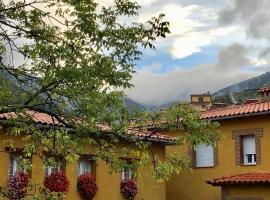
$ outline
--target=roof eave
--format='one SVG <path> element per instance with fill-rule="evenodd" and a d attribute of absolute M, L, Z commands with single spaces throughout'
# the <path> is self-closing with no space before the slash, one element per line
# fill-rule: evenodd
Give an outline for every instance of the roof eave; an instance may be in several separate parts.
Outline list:
<path fill-rule="evenodd" d="M 221 117 L 211 118 L 202 118 L 203 120 L 218 121 L 227 120 L 237 118 L 241 118 L 248 117 L 257 116 L 266 115 L 270 114 L 270 111 L 264 111 L 266 112 L 250 113 L 246 114 L 234 115 Z"/>
<path fill-rule="evenodd" d="M 61 129 L 70 132 L 74 133 L 76 131 L 72 128 L 64 127 L 65 126 L 51 125 L 42 123 L 38 122 L 39 123 L 35 123 L 37 127 L 37 128 L 44 129 Z M 153 142 L 161 144 L 168 146 L 170 145 L 174 145 L 178 142 L 171 140 L 157 139 L 151 138 L 147 138 L 148 143 L 149 142 Z M 8 124 L 7 121 L 7 119 L 0 119 L 0 124 Z M 124 136 L 121 138 L 127 141 L 131 142 L 129 138 L 128 140 L 128 137 L 124 137 Z M 140 137 L 135 136 L 131 136 L 132 138 L 141 139 Z M 21 122 L 17 122 L 15 123 L 19 123 Z"/>

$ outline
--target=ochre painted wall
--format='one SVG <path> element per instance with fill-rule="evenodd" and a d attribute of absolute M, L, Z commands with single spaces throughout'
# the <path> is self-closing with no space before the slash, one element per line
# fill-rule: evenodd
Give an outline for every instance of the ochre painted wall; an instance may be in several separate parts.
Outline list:
<path fill-rule="evenodd" d="M 123 200 L 122 196 L 120 192 L 120 173 L 116 173 L 110 174 L 109 169 L 105 162 L 101 161 L 96 161 L 95 166 L 95 173 L 98 190 L 96 197 L 92 200 Z M 150 165 L 139 169 L 139 177 L 137 178 L 137 182 L 138 192 L 136 198 L 138 200 L 165 200 L 166 196 L 165 191 L 166 193 L 165 182 L 159 182 L 153 178 L 150 174 L 153 166 Z M 6 140 L 11 138 L 6 136 L 4 133 L 0 133 L 0 186 L 4 187 L 7 186 L 8 172 L 9 158 L 9 154 L 5 151 L 5 147 L 9 147 L 9 144 L 4 142 Z M 66 166 L 66 174 L 70 183 L 68 195 L 68 200 L 80 200 L 76 187 L 77 175 L 77 163 L 75 163 L 70 165 Z M 32 159 L 33 168 L 31 174 L 31 182 L 34 184 L 42 184 L 44 179 L 45 175 L 41 160 L 37 156 L 33 156 Z M 158 144 L 153 144 L 151 148 L 157 155 L 164 159 L 165 153 L 165 146 Z M 20 137 L 15 137 L 17 138 L 12 138 L 14 142 L 14 147 L 18 148 L 22 147 L 22 141 Z"/>
<path fill-rule="evenodd" d="M 236 185 L 232 186 L 229 186 L 223 187 L 224 193 L 225 194 L 224 197 L 226 199 L 238 200 L 242 198 L 251 198 L 257 200 L 270 200 L 270 186 L 264 185 L 256 185 L 258 186 L 252 185 L 246 185 L 238 186 L 240 185 Z"/>
<path fill-rule="evenodd" d="M 270 116 L 264 115 L 266 116 L 261 116 L 228 120 L 220 122 L 221 126 L 220 129 L 222 134 L 222 138 L 218 146 L 218 166 L 207 168 L 196 168 L 191 171 L 187 171 L 173 177 L 169 180 L 166 186 L 166 190 L 167 200 L 221 200 L 221 191 L 220 187 L 214 187 L 206 183 L 207 180 L 235 174 L 239 174 L 247 172 L 270 172 L 270 123 Z M 232 137 L 232 130 L 244 129 L 248 129 L 250 128 L 263 128 L 263 137 L 261 137 L 261 163 L 254 166 L 244 166 L 236 165 L 235 160 L 235 141 Z M 181 147 L 167 147 L 167 153 L 174 151 L 178 151 L 182 152 L 188 156 L 188 146 L 183 146 Z M 163 133 L 173 135 L 178 135 L 182 133 L 163 132 Z"/>
<path fill-rule="evenodd" d="M 203 98 L 203 102 L 207 102 L 212 103 L 212 101 L 211 96 L 207 95 L 200 95 L 196 96 L 191 96 L 191 103 L 198 103 L 199 101 L 199 97 L 202 97 Z"/>

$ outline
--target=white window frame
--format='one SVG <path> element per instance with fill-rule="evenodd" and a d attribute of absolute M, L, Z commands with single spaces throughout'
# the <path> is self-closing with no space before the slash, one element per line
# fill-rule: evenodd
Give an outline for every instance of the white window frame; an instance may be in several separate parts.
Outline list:
<path fill-rule="evenodd" d="M 242 137 L 243 153 L 243 164 L 246 165 L 256 165 L 256 142 L 255 135 L 246 135 Z M 251 162 L 249 162 L 249 157 L 251 158 Z"/>
<path fill-rule="evenodd" d="M 78 176 L 82 175 L 86 173 L 91 173 L 92 171 L 92 160 L 88 159 L 79 159 L 78 162 L 77 172 Z M 86 166 L 87 165 L 89 166 Z"/>
<path fill-rule="evenodd" d="M 61 171 L 61 164 L 59 163 L 55 166 L 46 166 L 45 169 L 45 174 L 46 176 L 50 176 L 53 172 L 57 172 Z"/>
<path fill-rule="evenodd" d="M 11 153 L 9 155 L 9 165 L 8 176 L 13 176 L 19 171 L 18 164 L 19 166 L 18 162 L 18 158 L 19 156 L 15 154 Z"/>
<path fill-rule="evenodd" d="M 121 171 L 121 181 L 125 180 L 126 179 L 132 179 L 133 177 L 133 171 L 132 170 L 127 168 L 128 167 L 123 167 Z"/>
<path fill-rule="evenodd" d="M 212 145 L 208 145 L 203 143 L 196 145 L 196 167 L 200 168 L 201 167 L 214 167 L 214 149 Z"/>

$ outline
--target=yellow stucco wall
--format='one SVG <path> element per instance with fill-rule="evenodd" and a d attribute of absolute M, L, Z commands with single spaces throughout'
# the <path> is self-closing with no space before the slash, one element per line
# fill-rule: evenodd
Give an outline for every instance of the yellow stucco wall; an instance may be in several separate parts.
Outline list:
<path fill-rule="evenodd" d="M 224 198 L 230 200 L 238 200 L 251 198 L 261 200 L 270 200 L 270 186 L 262 185 L 256 185 L 258 186 L 252 185 L 246 185 L 238 186 L 240 185 L 237 185 L 233 186 L 229 186 L 223 187 L 224 193 Z"/>
<path fill-rule="evenodd" d="M 120 192 L 120 173 L 109 174 L 109 169 L 105 162 L 101 161 L 96 161 L 95 172 L 98 191 L 94 200 L 123 200 L 122 196 Z M 165 182 L 159 182 L 152 177 L 150 173 L 152 167 L 150 165 L 139 169 L 139 177 L 137 178 L 137 182 L 138 192 L 136 198 L 138 200 L 165 200 L 166 196 Z M 5 152 L 5 148 L 8 144 L 2 142 L 9 138 L 4 133 L 0 133 L 0 186 L 6 186 L 8 177 L 9 154 Z M 69 190 L 68 195 L 68 200 L 75 200 L 80 199 L 76 188 L 77 178 L 77 163 L 75 163 L 70 165 L 66 166 L 66 173 L 67 177 L 70 182 Z M 41 161 L 36 155 L 32 157 L 33 168 L 31 174 L 32 175 L 31 182 L 34 184 L 42 184 L 44 179 L 45 174 Z M 156 144 L 152 146 L 152 150 L 158 155 L 163 159 L 165 155 L 165 146 Z M 22 140 L 17 136 L 15 140 L 13 137 L 14 143 L 14 147 L 18 148 L 22 147 Z"/>
<path fill-rule="evenodd" d="M 212 101 L 211 96 L 207 95 L 198 95 L 196 96 L 191 96 L 191 100 L 192 104 L 194 101 L 194 103 L 199 102 L 199 97 L 203 97 L 203 102 L 210 102 L 211 104 Z"/>
<path fill-rule="evenodd" d="M 208 168 L 199 168 L 193 169 L 191 173 L 188 171 L 176 176 L 172 177 L 167 184 L 166 189 L 167 200 L 221 200 L 221 191 L 220 187 L 214 187 L 205 183 L 205 181 L 214 178 L 220 178 L 218 177 L 249 172 L 270 172 L 270 158 L 269 154 L 270 150 L 270 116 L 256 116 L 258 117 L 253 117 L 238 119 L 234 119 L 220 122 L 221 124 L 221 128 L 222 138 L 218 146 L 218 164 L 216 167 Z M 261 163 L 254 166 L 240 166 L 235 164 L 235 141 L 232 137 L 232 130 L 243 129 L 247 129 L 250 128 L 264 128 L 263 135 L 261 139 L 261 156 L 262 158 Z M 167 147 L 167 152 L 180 151 L 188 155 L 188 148 L 186 147 Z M 163 133 L 177 135 L 182 133 L 175 133 L 165 132 Z"/>

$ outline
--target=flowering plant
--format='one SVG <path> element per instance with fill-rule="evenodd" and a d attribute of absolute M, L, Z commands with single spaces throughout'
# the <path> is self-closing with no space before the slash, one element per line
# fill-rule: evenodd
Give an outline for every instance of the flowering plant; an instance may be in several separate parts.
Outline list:
<path fill-rule="evenodd" d="M 10 198 L 12 200 L 16 200 L 23 199 L 27 194 L 27 190 L 29 183 L 29 176 L 27 173 L 23 172 L 17 172 L 14 176 L 10 176 L 8 182 L 8 186 Z"/>
<path fill-rule="evenodd" d="M 87 200 L 91 200 L 96 195 L 97 189 L 96 181 L 92 174 L 88 173 L 86 173 L 84 174 L 79 176 L 77 182 L 77 188 L 82 199 Z"/>
<path fill-rule="evenodd" d="M 121 192 L 124 198 L 128 200 L 134 200 L 136 196 L 137 192 L 137 186 L 135 181 L 130 179 L 123 179 L 125 180 L 121 181 Z"/>
<path fill-rule="evenodd" d="M 44 184 L 45 187 L 51 191 L 49 192 L 66 192 L 68 191 L 69 181 L 67 179 L 66 175 L 62 172 L 55 172 L 50 175 L 45 177 Z"/>

